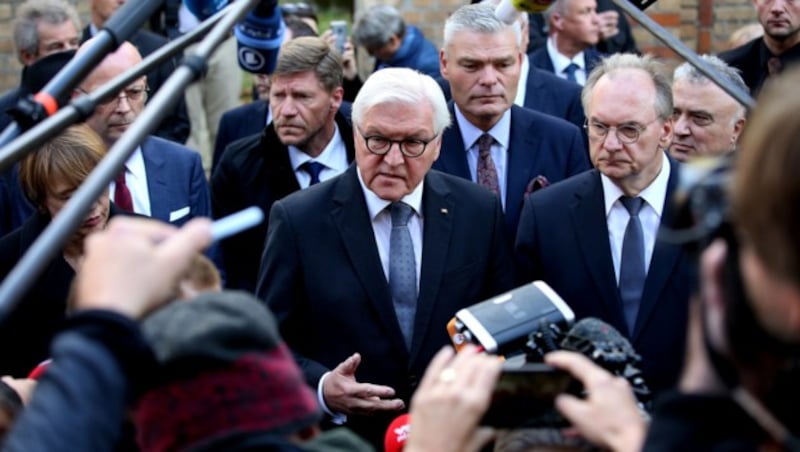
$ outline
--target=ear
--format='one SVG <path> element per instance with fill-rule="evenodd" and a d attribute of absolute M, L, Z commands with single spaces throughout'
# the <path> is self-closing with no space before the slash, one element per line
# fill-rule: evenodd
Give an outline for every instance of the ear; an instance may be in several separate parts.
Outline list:
<path fill-rule="evenodd" d="M 24 66 L 28 66 L 32 64 L 36 61 L 36 55 L 32 54 L 29 52 L 25 50 L 20 50 L 19 56 Z"/>
<path fill-rule="evenodd" d="M 734 126 L 731 136 L 731 142 L 732 148 L 735 148 L 739 137 L 743 129 L 746 122 L 745 118 L 742 117 L 737 120 Z"/>
<path fill-rule="evenodd" d="M 340 86 L 334 89 L 331 93 L 331 110 L 338 111 L 343 101 L 343 88 Z"/>
<path fill-rule="evenodd" d="M 661 135 L 659 139 L 659 144 L 661 149 L 667 149 L 671 144 L 673 140 L 674 125 L 673 120 L 669 118 L 664 121 L 661 131 L 660 130 Z"/>
<path fill-rule="evenodd" d="M 442 48 L 439 55 L 440 61 L 440 72 L 443 78 L 449 81 L 448 76 L 448 69 L 447 65 L 448 63 L 445 50 L 446 49 Z"/>
<path fill-rule="evenodd" d="M 554 11 L 550 17 L 550 26 L 554 29 L 559 31 L 563 31 L 564 25 L 564 19 L 559 12 Z"/>

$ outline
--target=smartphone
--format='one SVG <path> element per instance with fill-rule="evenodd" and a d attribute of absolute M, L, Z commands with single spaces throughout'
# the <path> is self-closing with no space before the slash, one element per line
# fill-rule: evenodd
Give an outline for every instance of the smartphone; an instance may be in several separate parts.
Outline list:
<path fill-rule="evenodd" d="M 330 26 L 332 33 L 336 38 L 335 43 L 335 47 L 339 54 L 343 54 L 346 41 L 347 37 L 347 22 L 343 20 L 335 20 L 330 22 Z"/>
<path fill-rule="evenodd" d="M 560 416 L 553 406 L 555 397 L 559 394 L 567 392 L 578 393 L 578 384 L 569 373 L 542 363 L 520 363 L 507 361 L 504 365 L 501 375 L 493 391 L 491 405 L 480 424 L 501 428 L 546 427 L 562 427 L 567 425 L 566 421 Z"/>

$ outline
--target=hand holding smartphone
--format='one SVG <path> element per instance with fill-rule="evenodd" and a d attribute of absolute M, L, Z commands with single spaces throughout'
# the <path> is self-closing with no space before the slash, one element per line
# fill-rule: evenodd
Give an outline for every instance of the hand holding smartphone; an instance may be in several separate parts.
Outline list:
<path fill-rule="evenodd" d="M 343 20 L 335 20 L 330 22 L 330 28 L 332 33 L 335 37 L 335 47 L 340 55 L 344 53 L 344 49 L 347 37 L 347 22 Z"/>

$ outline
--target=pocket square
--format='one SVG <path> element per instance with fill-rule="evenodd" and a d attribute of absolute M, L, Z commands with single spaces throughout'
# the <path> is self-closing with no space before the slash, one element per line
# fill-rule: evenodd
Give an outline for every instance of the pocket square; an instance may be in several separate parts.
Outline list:
<path fill-rule="evenodd" d="M 524 196 L 526 198 L 531 194 L 536 191 L 543 188 L 548 187 L 549 183 L 548 179 L 543 175 L 538 175 L 529 182 L 526 188 Z"/>
<path fill-rule="evenodd" d="M 169 222 L 173 222 L 182 218 L 186 216 L 190 213 L 190 208 L 189 206 L 185 206 L 185 207 L 178 209 L 169 213 Z"/>

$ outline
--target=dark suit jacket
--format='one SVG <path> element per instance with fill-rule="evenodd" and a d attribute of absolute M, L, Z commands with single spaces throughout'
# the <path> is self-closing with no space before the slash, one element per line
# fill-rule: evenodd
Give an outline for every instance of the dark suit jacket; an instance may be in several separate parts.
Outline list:
<path fill-rule="evenodd" d="M 244 138 L 233 143 L 226 149 L 212 176 L 211 183 L 212 211 L 216 219 L 254 205 L 260 207 L 266 215 L 274 202 L 300 189 L 290 161 L 287 147 L 281 143 L 271 124 L 260 134 Z M 267 232 L 267 222 L 220 242 L 228 278 L 226 287 L 251 291 L 255 290 L 259 266 Z M 352 162 L 354 158 L 353 130 L 346 118 L 340 111 L 335 118 L 341 137 L 345 144 L 348 161 Z"/>
<path fill-rule="evenodd" d="M 67 299 L 75 272 L 59 252 L 46 266 L 30 290 L 25 294 L 7 317 L 0 320 L 0 343 L 6 344 L 0 352 L 0 374 L 24 377 L 39 363 L 48 358 L 50 341 L 61 327 L 66 315 Z M 38 212 L 26 220 L 22 226 L 0 240 L 0 281 L 4 280 L 33 243 L 50 223 L 50 215 Z M 121 214 L 111 202 L 109 218 Z"/>
<path fill-rule="evenodd" d="M 243 138 L 261 133 L 265 129 L 269 106 L 268 102 L 260 100 L 256 100 L 252 102 L 232 109 L 225 112 L 220 119 L 213 155 L 212 166 L 212 173 L 219 162 L 226 147 L 237 140 Z"/>
<path fill-rule="evenodd" d="M 170 113 L 159 125 L 154 134 L 160 137 L 180 143 L 185 143 L 190 134 L 190 125 L 186 108 L 185 101 L 181 97 Z M 165 38 L 154 33 L 140 29 L 134 33 L 129 40 L 139 51 L 143 59 L 169 42 Z M 180 56 L 156 66 L 157 67 L 146 74 L 147 83 L 150 90 L 149 97 L 153 96 L 177 66 Z M 82 43 L 91 38 L 90 26 L 83 29 Z"/>
<path fill-rule="evenodd" d="M 566 120 L 575 125 L 582 130 L 585 121 L 585 117 L 581 101 L 581 87 L 575 83 L 560 78 L 552 73 L 530 65 L 526 85 L 525 97 L 523 106 L 530 109 Z"/>
<path fill-rule="evenodd" d="M 556 72 L 545 45 L 528 55 L 531 67 L 536 67 L 551 73 Z M 597 63 L 602 59 L 603 55 L 593 48 L 584 49 L 584 55 L 587 75 L 590 73 Z"/>
<path fill-rule="evenodd" d="M 572 307 L 577 318 L 596 317 L 610 324 L 631 340 L 633 346 L 643 359 L 642 368 L 647 383 L 653 391 L 661 391 L 676 383 L 682 364 L 686 331 L 689 285 L 690 259 L 680 246 L 657 241 L 649 268 L 636 324 L 633 333 L 627 332 L 618 292 L 611 254 L 600 174 L 596 169 L 571 178 L 534 194 L 527 200 L 521 216 L 515 251 L 521 281 L 544 280 Z M 679 178 L 679 165 L 672 163 L 665 208 L 662 217 L 662 223 L 673 216 L 670 199 Z"/>
<path fill-rule="evenodd" d="M 512 106 L 511 115 L 510 141 L 507 166 L 505 214 L 507 238 L 513 243 L 525 195 L 532 180 L 541 175 L 545 176 L 550 183 L 561 180 L 589 169 L 590 165 L 582 136 L 579 129 L 566 121 L 517 106 Z M 473 143 L 465 144 L 455 117 L 453 103 L 449 107 L 454 124 L 443 133 L 441 153 L 434 165 L 435 169 L 466 179 L 472 179 L 466 156 L 465 148 Z"/>
<path fill-rule="evenodd" d="M 141 145 L 146 170 L 152 217 L 180 226 L 195 217 L 211 217 L 211 206 L 208 185 L 199 154 L 177 143 L 151 136 L 146 139 Z"/>
<path fill-rule="evenodd" d="M 742 78 L 751 91 L 754 96 L 758 93 L 769 75 L 767 65 L 768 60 L 774 56 L 764 43 L 763 37 L 759 37 L 748 43 L 720 54 L 719 57 L 731 66 L 741 71 Z M 800 61 L 800 45 L 796 45 L 786 51 L 778 57 L 782 63 L 783 69 Z"/>
<path fill-rule="evenodd" d="M 381 264 L 364 196 L 354 166 L 341 176 L 290 196 L 274 204 L 270 216 L 270 225 L 256 293 L 276 315 L 282 335 L 295 353 L 309 384 L 316 388 L 321 376 L 357 351 L 363 357 L 356 374 L 359 381 L 391 386 L 407 404 L 432 356 L 450 341 L 445 326 L 458 310 L 510 289 L 513 285 L 512 268 L 505 239 L 500 204 L 497 198 L 475 184 L 432 170 L 425 177 L 422 201 L 424 222 L 421 279 L 411 351 L 407 350 L 393 307 L 389 286 Z M 394 415 L 372 417 L 349 416 L 347 425 L 373 442 L 380 441 Z"/>

